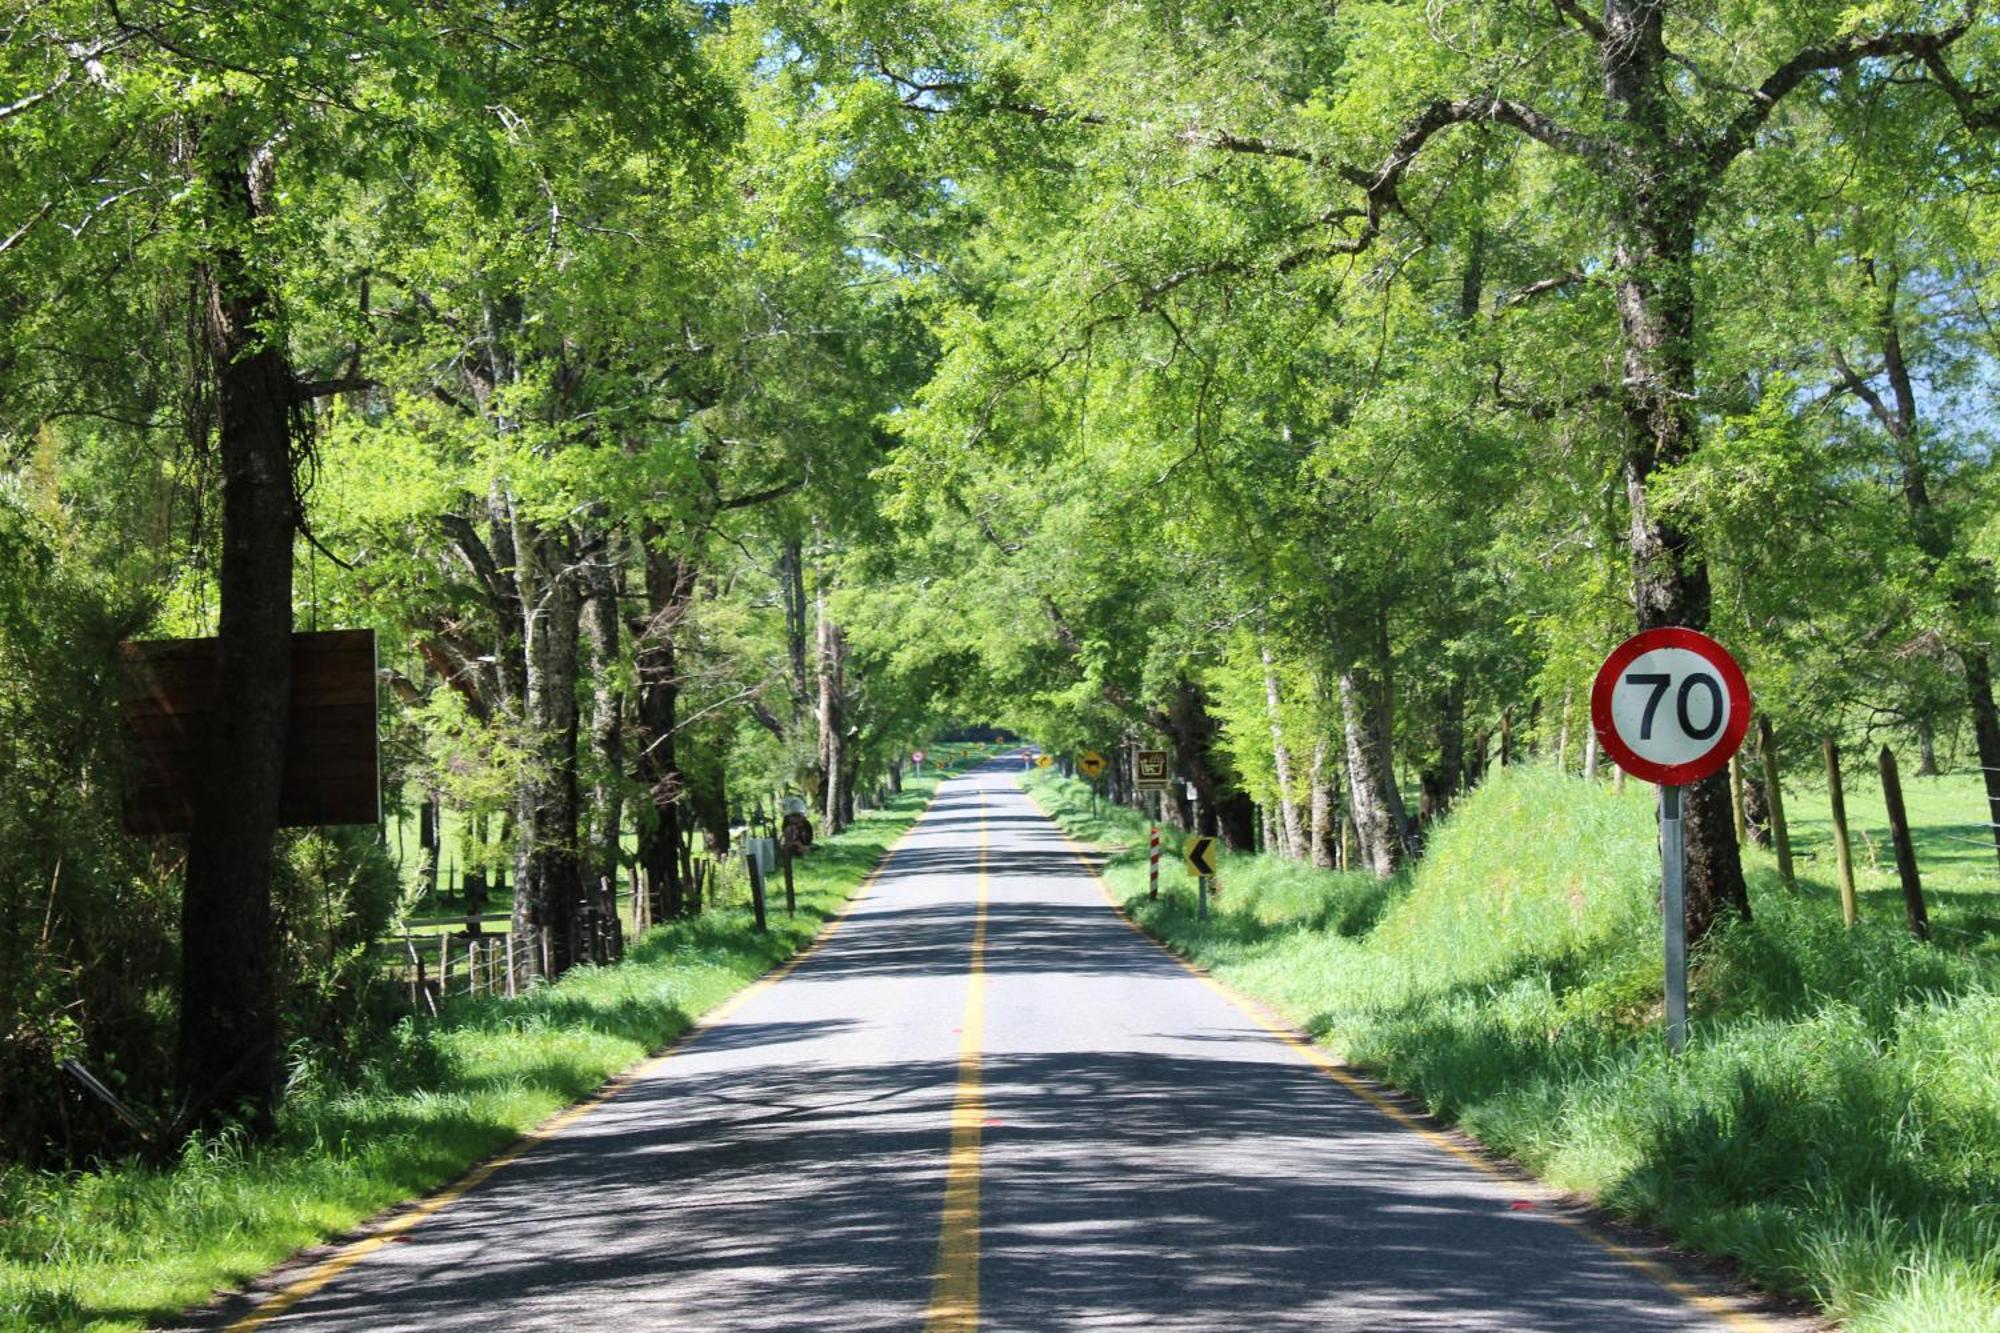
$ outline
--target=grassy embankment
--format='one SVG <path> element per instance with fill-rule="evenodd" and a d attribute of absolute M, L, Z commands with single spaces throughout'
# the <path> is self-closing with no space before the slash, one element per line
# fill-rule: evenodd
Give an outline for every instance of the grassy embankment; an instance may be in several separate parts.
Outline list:
<path fill-rule="evenodd" d="M 1539 767 L 1502 772 L 1433 832 L 1429 855 L 1414 873 L 1394 881 L 1321 872 L 1267 856 L 1226 858 L 1216 915 L 1196 921 L 1191 886 L 1177 863 L 1163 865 L 1161 901 L 1145 901 L 1144 822 L 1127 810 L 1091 817 L 1082 785 L 1037 774 L 1029 788 L 1076 836 L 1128 846 L 1106 871 L 1114 893 L 1149 931 L 1234 986 L 1271 1004 L 1347 1061 L 1419 1096 L 1430 1108 L 1552 1183 L 1663 1229 L 1691 1248 L 1734 1257 L 1763 1286 L 1805 1295 L 1856 1330 L 2000 1330 L 2000 886 L 1990 843 L 1967 842 L 1985 805 L 1974 780 L 1907 780 L 1936 943 L 1920 945 L 1907 934 L 1877 790 L 1858 783 L 1847 804 L 1880 853 L 1873 863 L 1857 831 L 1862 920 L 1851 933 L 1840 922 L 1823 789 L 1788 786 L 1790 813 L 1803 829 L 1799 894 L 1784 891 L 1768 854 L 1747 853 L 1755 921 L 1730 925 L 1697 952 L 1691 1047 L 1670 1061 L 1659 1038 L 1661 969 L 1652 788 L 1633 782 L 1623 794 Z"/>
<path fill-rule="evenodd" d="M 805 945 L 920 812 L 937 783 L 935 775 L 908 781 L 904 793 L 798 863 L 799 912 L 788 919 L 778 897 L 767 934 L 758 936 L 741 901 L 647 933 L 616 967 L 582 969 L 518 999 L 453 999 L 438 1022 L 404 1019 L 354 1086 L 326 1087 L 307 1062 L 297 1066 L 276 1145 L 192 1144 L 167 1171 L 126 1164 L 64 1175 L 0 1168 L 0 1328 L 136 1328 L 267 1270 L 290 1254 L 444 1182 L 683 1032 L 702 1014 Z"/>

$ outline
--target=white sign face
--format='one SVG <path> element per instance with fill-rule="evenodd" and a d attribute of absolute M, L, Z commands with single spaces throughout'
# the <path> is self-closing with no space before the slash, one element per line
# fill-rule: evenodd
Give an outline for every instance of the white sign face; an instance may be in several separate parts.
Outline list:
<path fill-rule="evenodd" d="M 1613 725 L 1619 737 L 1640 759 L 1667 766 L 1691 763 L 1715 749 L 1730 732 L 1729 688 L 1708 658 L 1686 648 L 1666 647 L 1644 652 L 1622 668 L 1612 691 L 1610 708 Z"/>

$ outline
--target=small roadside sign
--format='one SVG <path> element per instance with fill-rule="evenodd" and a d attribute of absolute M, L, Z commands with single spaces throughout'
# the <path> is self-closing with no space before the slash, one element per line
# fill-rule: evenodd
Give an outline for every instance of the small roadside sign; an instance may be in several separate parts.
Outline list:
<path fill-rule="evenodd" d="M 1198 836 L 1189 840 L 1185 847 L 1184 856 L 1189 872 L 1197 878 L 1197 919 L 1206 920 L 1208 916 L 1208 901 L 1217 870 L 1216 853 L 1217 839 L 1211 836 Z"/>
<path fill-rule="evenodd" d="M 1088 751 L 1079 758 L 1078 767 L 1088 778 L 1095 779 L 1103 772 L 1106 765 L 1106 759 L 1100 752 Z"/>
<path fill-rule="evenodd" d="M 917 750 L 912 753 L 912 761 L 915 767 L 921 769 L 926 759 L 925 751 Z"/>
<path fill-rule="evenodd" d="M 1149 750 L 1136 752 L 1136 788 L 1142 792 L 1167 790 L 1170 784 L 1169 759 L 1168 752 L 1163 750 Z"/>
<path fill-rule="evenodd" d="M 1749 691 L 1742 668 L 1719 642 L 1690 629 L 1671 627 L 1646 631 L 1627 640 L 1606 659 L 1594 682 L 1591 697 L 1592 726 L 1610 758 L 1629 774 L 1662 785 L 1685 785 L 1721 770 L 1743 741 L 1751 718 Z"/>
<path fill-rule="evenodd" d="M 292 633 L 290 686 L 283 767 L 278 802 L 278 825 L 296 827 L 378 823 L 380 815 L 376 637 L 372 629 Z M 124 830 L 140 836 L 191 831 L 198 796 L 206 781 L 211 733 L 224 724 L 230 703 L 218 697 L 215 638 L 128 641 L 117 646 L 128 777 L 121 801 Z"/>
<path fill-rule="evenodd" d="M 1053 758 L 1045 754 L 1036 757 L 1035 762 L 1037 767 L 1045 768 L 1050 767 L 1053 763 Z"/>
<path fill-rule="evenodd" d="M 1667 1041 L 1671 1052 L 1683 1049 L 1687 1027 L 1687 951 L 1685 905 L 1685 847 L 1682 788 L 1722 770 L 1739 747 L 1750 723 L 1751 703 L 1745 674 L 1728 650 L 1708 636 L 1684 627 L 1664 627 L 1640 632 L 1614 650 L 1599 669 L 1590 694 L 1593 730 L 1614 763 L 1636 777 L 1659 784 Z"/>

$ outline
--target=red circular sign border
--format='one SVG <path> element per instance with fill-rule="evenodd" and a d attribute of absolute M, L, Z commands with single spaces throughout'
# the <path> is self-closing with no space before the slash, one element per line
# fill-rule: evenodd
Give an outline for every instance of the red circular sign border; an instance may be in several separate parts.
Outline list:
<path fill-rule="evenodd" d="M 1731 654 L 1715 639 L 1686 627 L 1664 627 L 1643 631 L 1625 641 L 1606 658 L 1593 683 L 1590 702 L 1593 729 L 1610 758 L 1632 776 L 1661 785 L 1687 785 L 1721 770 L 1745 740 L 1751 716 L 1751 701 L 1746 676 Z M 1715 668 L 1729 694 L 1730 720 L 1719 743 L 1700 758 L 1680 764 L 1666 765 L 1644 759 L 1623 742 L 1611 724 L 1610 703 L 1620 672 L 1643 653 L 1665 648 L 1679 648 L 1698 653 Z"/>

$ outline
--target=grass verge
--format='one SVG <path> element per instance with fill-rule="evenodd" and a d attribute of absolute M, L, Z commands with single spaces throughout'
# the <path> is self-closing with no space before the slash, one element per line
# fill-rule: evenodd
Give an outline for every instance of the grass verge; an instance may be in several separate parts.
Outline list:
<path fill-rule="evenodd" d="M 1858 1333 L 2000 1330 L 2000 971 L 1993 922 L 2000 898 L 1975 878 L 1944 879 L 1931 903 L 1939 944 L 1914 942 L 1887 887 L 1864 894 L 1861 924 L 1843 929 L 1828 865 L 1804 860 L 1799 894 L 1783 891 L 1766 856 L 1746 854 L 1756 920 L 1727 925 L 1696 952 L 1692 1043 L 1682 1059 L 1667 1058 L 1660 1037 L 1660 952 L 1652 790 L 1635 783 L 1623 794 L 1542 768 L 1514 768 L 1494 777 L 1433 832 L 1425 862 L 1396 881 L 1322 872 L 1267 856 L 1226 858 L 1211 920 L 1195 920 L 1191 885 L 1172 856 L 1163 864 L 1161 900 L 1147 901 L 1143 821 L 1124 810 L 1090 818 L 1082 785 L 1036 774 L 1026 784 L 1045 808 L 1076 835 L 1128 845 L 1105 872 L 1114 894 L 1149 932 L 1231 985 L 1272 1005 L 1349 1063 L 1384 1078 L 1545 1179 L 1706 1252 L 1733 1257 L 1762 1286 L 1807 1297 Z"/>
<path fill-rule="evenodd" d="M 853 893 L 897 836 L 917 818 L 937 783 L 935 776 L 906 780 L 905 791 L 797 864 L 798 914 L 787 918 L 778 895 L 766 935 L 753 931 L 747 907 L 732 905 L 649 931 L 616 967 L 581 968 L 516 1000 L 455 998 L 438 1021 L 404 1020 L 355 1086 L 325 1087 L 306 1057 L 296 1063 L 278 1142 L 192 1142 L 168 1170 L 118 1163 L 92 1172 L 52 1173 L 0 1168 L 0 1329 L 138 1329 L 267 1271 L 291 1254 L 445 1182 L 682 1033 L 704 1013 L 804 946 Z"/>

